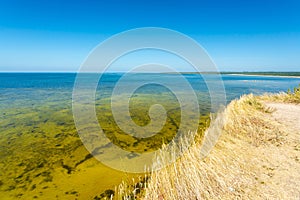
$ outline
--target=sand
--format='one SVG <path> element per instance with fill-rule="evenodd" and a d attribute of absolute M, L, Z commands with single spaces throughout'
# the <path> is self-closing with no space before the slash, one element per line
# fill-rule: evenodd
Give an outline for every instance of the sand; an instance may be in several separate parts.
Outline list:
<path fill-rule="evenodd" d="M 263 158 L 268 158 L 263 160 L 258 159 L 258 164 L 262 165 L 263 178 L 265 183 L 262 187 L 262 191 L 270 194 L 275 191 L 277 191 L 283 199 L 300 199 L 300 105 L 291 104 L 283 103 L 264 103 L 275 111 L 271 115 L 271 117 L 282 125 L 286 131 L 285 141 L 283 144 L 276 147 L 272 146 L 263 146 L 259 147 Z"/>
<path fill-rule="evenodd" d="M 273 117 L 279 122 L 285 125 L 286 125 L 286 127 L 290 129 L 293 134 L 297 133 L 298 139 L 300 136 L 299 137 L 300 129 L 300 104 L 296 105 L 297 104 L 279 103 L 266 103 L 267 106 L 275 109 L 275 110 L 272 114 Z"/>

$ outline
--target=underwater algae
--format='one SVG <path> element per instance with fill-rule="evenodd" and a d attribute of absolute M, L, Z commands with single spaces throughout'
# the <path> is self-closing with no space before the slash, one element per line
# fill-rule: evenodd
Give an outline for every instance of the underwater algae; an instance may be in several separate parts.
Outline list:
<path fill-rule="evenodd" d="M 1 114 L 1 126 L 0 181 L 1 179 L 0 193 L 2 199 L 16 199 L 16 197 L 23 199 L 41 198 L 44 199 L 74 199 L 75 196 L 81 197 L 90 198 L 96 193 L 100 193 L 104 190 L 112 187 L 119 182 L 123 174 L 104 166 L 98 161 L 94 159 L 84 147 L 76 132 L 72 119 L 72 114 L 70 108 L 64 109 L 53 106 L 49 107 L 43 106 L 38 108 L 32 108 L 24 107 L 5 109 L 5 115 Z"/>
<path fill-rule="evenodd" d="M 25 104 L 20 100 L 12 106 L 3 106 L 1 110 L 0 145 L 1 149 L 0 156 L 0 196 L 4 199 L 74 199 L 90 199 L 102 197 L 111 192 L 123 180 L 130 180 L 141 175 L 121 172 L 110 168 L 102 164 L 91 155 L 84 147 L 78 135 L 74 124 L 71 107 L 70 93 L 62 93 L 48 96 L 37 101 L 30 100 Z M 134 152 L 156 151 L 164 143 L 170 142 L 173 138 L 180 125 L 180 107 L 175 96 L 167 92 L 157 94 L 137 93 L 132 96 L 129 104 L 131 117 L 136 124 L 143 126 L 150 122 L 148 111 L 150 106 L 154 104 L 162 104 L 167 112 L 167 120 L 159 133 L 149 138 L 138 138 L 123 132 L 115 123 L 111 111 L 110 97 L 105 96 L 97 99 L 96 108 L 98 120 L 106 135 L 112 143 L 130 152 L 134 157 Z M 203 115 L 199 121 L 201 128 L 206 124 L 207 116 Z M 109 148 L 110 144 L 104 144 L 97 153 L 101 153 L 101 148 Z M 124 106 L 121 100 L 116 106 Z"/>

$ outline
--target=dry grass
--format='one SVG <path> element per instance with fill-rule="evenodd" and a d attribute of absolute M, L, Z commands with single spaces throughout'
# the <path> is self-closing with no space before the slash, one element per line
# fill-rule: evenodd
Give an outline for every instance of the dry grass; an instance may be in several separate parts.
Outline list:
<path fill-rule="evenodd" d="M 294 103 L 299 104 L 300 102 L 300 83 L 299 86 L 294 88 L 293 91 L 289 90 L 285 93 L 272 94 L 268 94 L 258 97 L 260 100 L 270 102 L 279 102 L 290 103 Z"/>
<path fill-rule="evenodd" d="M 152 172 L 149 176 L 149 180 L 140 185 L 136 185 L 128 191 L 128 186 L 124 183 L 118 189 L 119 194 L 118 199 L 173 200 L 226 199 L 279 199 L 290 197 L 290 194 L 285 194 L 284 188 L 281 188 L 271 180 L 273 167 L 271 165 L 269 159 L 278 155 L 277 149 L 285 143 L 285 138 L 286 134 L 282 125 L 273 120 L 270 116 L 273 110 L 263 105 L 262 101 L 274 101 L 294 103 L 300 103 L 300 86 L 293 92 L 269 95 L 258 97 L 251 95 L 246 95 L 237 100 L 232 101 L 223 112 L 218 114 L 216 119 L 212 120 L 210 128 L 206 132 L 203 142 L 194 142 L 190 148 L 184 151 L 183 155 L 171 165 L 164 167 L 170 159 L 175 160 L 177 149 L 164 149 L 157 155 L 155 166 L 158 170 Z M 196 136 L 190 133 L 189 137 L 182 139 L 182 145 Z M 215 145 L 214 149 L 210 152 L 211 147 Z"/>
<path fill-rule="evenodd" d="M 263 183 L 260 179 L 260 170 L 253 160 L 256 159 L 259 153 L 251 150 L 261 145 L 281 145 L 284 141 L 283 137 L 284 133 L 281 129 L 280 125 L 266 117 L 271 111 L 263 106 L 252 94 L 231 102 L 223 113 L 218 115 L 217 119 L 213 121 L 212 126 L 207 132 L 213 132 L 218 135 L 217 131 L 221 131 L 222 133 L 215 147 L 207 157 L 203 158 L 203 145 L 207 146 L 205 140 L 202 144 L 194 143 L 192 147 L 188 149 L 178 161 L 167 167 L 152 173 L 150 180 L 146 189 L 144 199 L 164 199 L 168 200 L 175 199 L 237 199 L 248 199 L 269 198 L 271 194 L 263 194 L 259 189 Z M 160 164 L 164 165 L 163 161 L 176 156 L 162 151 L 158 158 Z M 225 119 L 225 125 L 223 129 L 219 128 L 224 125 L 221 119 Z M 209 144 L 214 144 L 211 139 L 206 139 Z M 212 137 L 208 133 L 206 137 Z"/>

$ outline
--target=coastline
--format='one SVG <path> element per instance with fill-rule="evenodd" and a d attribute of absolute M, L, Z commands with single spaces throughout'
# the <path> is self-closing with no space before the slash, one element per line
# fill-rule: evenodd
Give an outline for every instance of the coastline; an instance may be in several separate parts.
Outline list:
<path fill-rule="evenodd" d="M 300 76 L 291 76 L 277 75 L 271 75 L 257 74 L 258 75 L 254 74 L 239 74 L 233 73 L 231 74 L 223 74 L 225 75 L 240 76 L 256 76 L 269 77 L 273 77 L 288 78 L 300 78 Z"/>
<path fill-rule="evenodd" d="M 202 160 L 197 157 L 201 152 L 201 145 L 196 145 L 190 148 L 183 158 L 175 166 L 151 173 L 150 181 L 145 189 L 145 200 L 160 199 L 193 199 L 196 197 L 200 199 L 234 199 L 241 196 L 245 199 L 282 199 L 289 198 L 294 199 L 299 198 L 299 184 L 300 177 L 298 171 L 300 164 L 298 156 L 300 144 L 298 139 L 300 132 L 300 126 L 296 123 L 300 119 L 298 113 L 300 109 L 299 100 L 300 88 L 292 94 L 280 94 L 255 96 L 251 94 L 242 96 L 241 98 L 233 100 L 226 108 L 224 112 L 224 117 L 225 123 L 222 129 L 222 133 L 210 154 Z M 217 130 L 215 127 L 210 130 Z"/>

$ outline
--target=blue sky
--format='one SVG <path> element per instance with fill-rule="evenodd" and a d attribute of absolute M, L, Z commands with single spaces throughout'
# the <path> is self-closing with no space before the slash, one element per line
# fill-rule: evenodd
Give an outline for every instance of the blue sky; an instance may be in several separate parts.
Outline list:
<path fill-rule="evenodd" d="M 36 1 L 28 0 L 24 1 L 11 0 L 9 1 L 0 1 L 0 71 L 77 71 L 84 60 L 92 49 L 102 41 L 115 34 L 129 29 L 141 27 L 164 27 L 179 31 L 195 39 L 206 49 L 221 71 L 300 71 L 300 1 L 296 0 L 259 0 L 246 1 L 238 0 L 218 1 L 214 0 L 208 1 L 160 1 L 150 0 L 140 1 L 102 0 L 81 1 L 75 0 L 71 1 L 45 0 Z M 182 71 L 188 70 L 183 67 Z"/>

